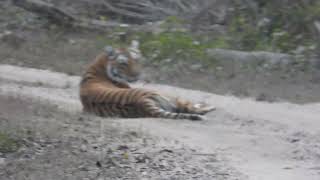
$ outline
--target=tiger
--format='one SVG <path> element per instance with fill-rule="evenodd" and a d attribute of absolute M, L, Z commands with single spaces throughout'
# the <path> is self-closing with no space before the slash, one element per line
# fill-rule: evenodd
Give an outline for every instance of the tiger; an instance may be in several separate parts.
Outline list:
<path fill-rule="evenodd" d="M 139 62 L 143 57 L 139 49 L 139 42 L 133 40 L 131 44 L 128 48 L 114 48 L 111 46 L 106 46 L 103 52 L 97 56 L 93 62 L 88 67 L 82 76 L 80 84 L 80 99 L 83 107 L 83 111 L 89 113 L 104 117 L 142 118 L 146 117 L 155 118 L 180 119 L 195 120 L 205 120 L 203 115 L 216 109 L 212 106 L 209 106 L 203 103 L 195 104 L 187 100 L 183 100 L 179 98 L 164 95 L 157 92 L 140 88 L 132 88 L 129 83 L 137 82 L 140 78 L 142 68 Z"/>

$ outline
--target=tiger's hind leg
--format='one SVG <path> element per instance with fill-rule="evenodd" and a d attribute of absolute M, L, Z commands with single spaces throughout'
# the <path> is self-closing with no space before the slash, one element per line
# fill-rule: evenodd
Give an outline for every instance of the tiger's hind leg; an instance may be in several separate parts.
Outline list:
<path fill-rule="evenodd" d="M 189 113 L 179 112 L 177 111 L 178 109 L 176 104 L 168 99 L 162 96 L 154 96 L 149 98 L 143 99 L 143 101 L 139 104 L 141 104 L 141 108 L 145 110 L 146 114 L 150 115 L 152 117 L 166 118 L 175 119 L 180 119 L 199 120 L 204 120 L 204 117 L 199 114 L 193 113 Z"/>
<path fill-rule="evenodd" d="M 207 104 L 203 103 L 193 103 L 189 101 L 178 99 L 175 100 L 177 107 L 177 111 L 183 113 L 196 114 L 203 115 L 215 110 L 217 109 L 213 106 L 208 106 Z"/>

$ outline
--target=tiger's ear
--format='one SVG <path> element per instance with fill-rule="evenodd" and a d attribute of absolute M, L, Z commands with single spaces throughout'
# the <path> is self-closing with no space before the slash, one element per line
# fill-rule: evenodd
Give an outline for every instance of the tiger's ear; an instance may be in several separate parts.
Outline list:
<path fill-rule="evenodd" d="M 140 50 L 139 49 L 139 41 L 135 40 L 132 40 L 130 47 L 128 49 L 132 58 L 136 60 L 142 59 L 143 58 Z"/>
<path fill-rule="evenodd" d="M 139 48 L 139 41 L 135 40 L 133 40 L 132 39 L 130 48 L 138 50 Z"/>
<path fill-rule="evenodd" d="M 114 55 L 114 50 L 112 46 L 106 46 L 104 49 L 106 53 L 108 56 L 109 57 L 115 56 Z"/>

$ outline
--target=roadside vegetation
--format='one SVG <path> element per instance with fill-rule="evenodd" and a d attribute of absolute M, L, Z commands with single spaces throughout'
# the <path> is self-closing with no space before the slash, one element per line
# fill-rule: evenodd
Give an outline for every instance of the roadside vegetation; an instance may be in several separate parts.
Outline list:
<path fill-rule="evenodd" d="M 17 151 L 19 148 L 19 142 L 15 139 L 9 136 L 8 134 L 4 133 L 0 133 L 0 153 L 9 153 Z"/>
<path fill-rule="evenodd" d="M 133 39 L 138 39 L 141 43 L 141 48 L 145 56 L 150 60 L 157 62 L 164 60 L 168 60 L 196 62 L 208 64 L 214 64 L 215 59 L 208 57 L 206 53 L 206 49 L 212 49 L 217 48 L 250 51 L 268 51 L 308 57 L 311 56 L 316 56 L 319 49 L 319 35 L 316 29 L 315 24 L 320 16 L 320 2 L 315 1 L 310 3 L 305 3 L 301 1 L 295 1 L 289 4 L 270 1 L 264 1 L 260 0 L 257 9 L 253 9 L 249 7 L 243 7 L 243 5 L 235 3 L 232 17 L 228 18 L 226 24 L 226 32 L 221 35 L 213 35 L 209 32 L 204 32 L 200 34 L 191 32 L 187 27 L 188 21 L 175 16 L 169 16 L 164 20 L 155 32 L 129 32 L 124 28 L 119 28 L 115 29 L 114 34 L 128 34 L 125 41 L 117 36 L 113 36 L 107 40 L 103 37 L 98 38 L 101 46 L 107 43 L 117 46 L 127 45 Z"/>

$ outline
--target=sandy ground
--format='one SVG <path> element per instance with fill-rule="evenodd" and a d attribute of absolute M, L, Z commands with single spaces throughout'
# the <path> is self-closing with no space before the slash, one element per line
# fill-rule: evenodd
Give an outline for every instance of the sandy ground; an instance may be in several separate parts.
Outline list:
<path fill-rule="evenodd" d="M 230 96 L 223 96 L 156 84 L 137 84 L 136 86 L 152 89 L 197 101 L 201 101 L 217 106 L 217 111 L 208 114 L 207 120 L 198 122 L 183 120 L 176 121 L 165 119 L 146 118 L 140 119 L 104 119 L 93 117 L 82 116 L 80 104 L 78 98 L 78 87 L 79 77 L 47 71 L 6 65 L 0 65 L 0 95 L 2 102 L 13 102 L 5 97 L 13 97 L 12 100 L 21 99 L 27 104 L 20 103 L 24 107 L 29 107 L 30 101 L 37 106 L 32 108 L 31 116 L 38 117 L 26 122 L 22 118 L 28 115 L 31 110 L 25 109 L 21 111 L 10 108 L 10 104 L 1 103 L 0 117 L 6 117 L 10 115 L 12 119 L 20 119 L 20 126 L 25 126 L 29 123 L 39 126 L 49 138 L 62 135 L 56 133 L 64 133 L 65 137 L 61 144 L 44 148 L 43 152 L 54 152 L 57 147 L 60 151 L 56 152 L 68 160 L 71 155 L 62 153 L 66 151 L 58 147 L 63 147 L 67 149 L 73 147 L 71 142 L 79 143 L 75 146 L 81 148 L 82 142 L 73 139 L 77 137 L 86 138 L 86 144 L 95 143 L 101 143 L 101 137 L 105 137 L 112 144 L 112 137 L 106 135 L 101 136 L 101 132 L 117 129 L 113 136 L 116 137 L 120 133 L 137 132 L 147 138 L 157 146 L 172 147 L 184 155 L 175 154 L 162 159 L 176 159 L 175 164 L 184 170 L 186 176 L 179 176 L 173 178 L 172 174 L 161 174 L 159 169 L 148 172 L 150 176 L 146 176 L 146 171 L 140 172 L 143 174 L 127 175 L 135 179 L 179 179 L 237 179 L 270 180 L 276 179 L 287 180 L 299 180 L 303 179 L 314 180 L 320 180 L 320 103 L 300 105 L 285 103 L 276 103 L 258 102 L 251 99 L 241 99 Z M 22 165 L 15 161 L 15 156 L 4 159 L 3 164 L 14 162 L 9 166 L 2 165 L 2 170 L 9 171 L 20 170 Z M 45 171 L 44 177 L 60 172 L 64 175 L 63 170 L 57 167 L 65 168 L 66 164 L 61 164 L 50 171 Z M 33 167 L 37 167 L 44 163 L 40 157 L 28 161 Z M 35 168 L 22 168 L 29 173 L 29 177 L 42 177 L 35 174 Z M 76 153 L 73 156 L 89 160 L 96 157 L 86 157 L 86 153 Z M 104 177 L 110 171 L 100 171 L 99 177 Z M 139 137 L 134 141 L 128 141 L 139 147 Z M 11 179 L 19 179 L 16 175 L 10 174 Z M 56 128 L 45 126 L 49 124 L 53 124 Z M 133 172 L 139 172 L 136 165 Z M 192 169 L 197 173 L 187 169 L 185 165 Z M 64 161 L 65 163 L 77 164 L 73 162 Z M 8 127 L 13 124 L 8 120 Z M 184 161 L 177 161 L 183 156 Z M 201 168 L 208 165 L 212 168 Z M 197 175 L 192 178 L 192 173 Z M 82 129 L 77 131 L 75 127 Z M 50 179 L 56 179 L 53 175 Z M 145 147 L 150 147 L 148 143 Z M 151 147 L 150 151 L 155 151 Z M 77 117 L 75 121 L 73 117 Z"/>

